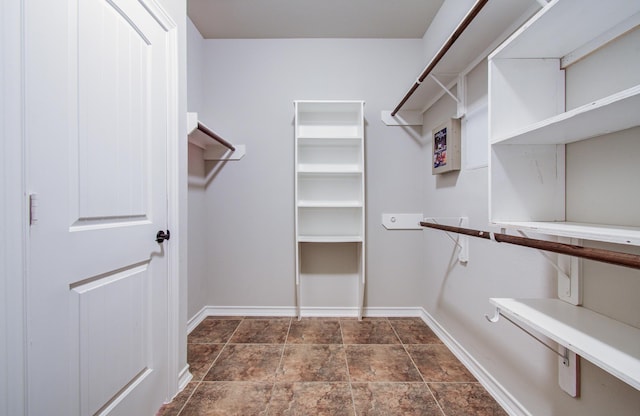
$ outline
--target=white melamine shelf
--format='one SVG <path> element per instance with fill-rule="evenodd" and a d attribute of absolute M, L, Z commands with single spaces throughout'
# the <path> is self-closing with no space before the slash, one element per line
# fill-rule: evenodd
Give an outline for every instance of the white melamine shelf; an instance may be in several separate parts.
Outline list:
<path fill-rule="evenodd" d="M 309 135 L 311 136 L 303 135 L 299 135 L 297 138 L 301 145 L 335 146 L 354 146 L 358 144 L 361 140 L 361 136 L 353 135 Z"/>
<path fill-rule="evenodd" d="M 490 302 L 498 308 L 503 315 L 538 332 L 579 355 L 637 389 L 640 390 L 640 329 L 625 324 L 580 306 L 575 306 L 557 299 L 525 299 L 491 298 Z"/>
<path fill-rule="evenodd" d="M 584 39 L 593 39 L 619 24 L 640 11 L 640 1 L 614 0 L 591 2 L 586 6 L 583 0 L 553 0 L 518 30 L 489 56 L 489 59 L 532 58 L 561 58 L 580 48 L 586 43 Z"/>
<path fill-rule="evenodd" d="M 306 200 L 300 200 L 297 205 L 301 208 L 355 208 L 362 207 L 363 203 L 360 201 L 328 201 Z"/>
<path fill-rule="evenodd" d="M 332 243 L 355 242 L 362 242 L 363 240 L 361 236 L 310 236 L 302 235 L 298 237 L 298 242 L 302 242 L 304 243 L 308 242 L 315 243 Z"/>
<path fill-rule="evenodd" d="M 362 170 L 360 166 L 356 164 L 321 164 L 309 163 L 305 164 L 298 164 L 298 173 L 317 173 L 321 174 L 324 173 L 339 173 L 337 174 L 344 173 L 350 174 L 357 173 L 362 173 Z"/>
<path fill-rule="evenodd" d="M 640 125 L 640 84 L 631 88 L 582 106 L 526 127 L 509 135 L 494 140 L 492 144 L 563 144 L 599 136 L 613 132 L 623 130 Z"/>
<path fill-rule="evenodd" d="M 496 226 L 510 228 L 515 228 L 523 230 L 530 230 L 537 233 L 599 241 L 629 245 L 640 246 L 640 227 L 621 226 L 571 222 L 553 222 L 531 221 L 504 221 L 496 220 L 493 222 Z"/>

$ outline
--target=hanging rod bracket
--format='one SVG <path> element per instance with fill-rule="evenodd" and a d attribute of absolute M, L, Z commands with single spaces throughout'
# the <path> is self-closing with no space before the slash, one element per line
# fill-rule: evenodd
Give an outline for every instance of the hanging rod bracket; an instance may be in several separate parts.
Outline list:
<path fill-rule="evenodd" d="M 570 364 L 569 358 L 570 354 L 568 348 L 563 346 L 563 353 L 558 352 L 556 349 L 545 342 L 537 336 L 520 325 L 503 313 L 499 307 L 495 307 L 494 316 L 490 318 L 486 313 L 485 316 L 486 320 L 492 323 L 498 323 L 500 316 L 501 316 L 508 321 L 521 330 L 544 346 L 555 354 L 561 357 L 563 365 L 568 367 Z"/>
<path fill-rule="evenodd" d="M 492 323 L 496 323 L 498 322 L 501 315 L 500 313 L 500 309 L 497 307 L 496 306 L 494 313 L 495 314 L 491 317 L 487 314 L 484 315 L 486 320 Z"/>

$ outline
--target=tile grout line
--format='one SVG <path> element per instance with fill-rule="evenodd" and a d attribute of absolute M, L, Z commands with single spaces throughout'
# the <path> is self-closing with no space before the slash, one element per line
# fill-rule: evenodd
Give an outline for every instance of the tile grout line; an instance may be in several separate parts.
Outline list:
<path fill-rule="evenodd" d="M 176 416 L 180 416 L 191 399 L 195 393 L 195 392 L 200 386 L 204 381 L 204 379 L 211 369 L 215 364 L 218 360 L 224 350 L 230 342 L 233 336 L 237 331 L 245 317 L 241 317 L 240 321 L 223 346 L 221 350 L 220 350 L 215 358 L 209 366 L 204 374 L 200 380 L 198 380 L 196 385 L 191 393 L 183 405 L 180 409 Z M 197 344 L 203 344 L 202 342 Z M 212 344 L 211 342 L 207 344 Z"/>
<path fill-rule="evenodd" d="M 347 350 L 347 346 L 348 346 L 345 342 L 342 324 L 342 320 L 338 320 L 340 329 L 340 333 L 345 357 L 345 362 L 347 373 L 349 389 L 351 397 L 352 403 L 353 412 L 354 416 L 357 416 L 357 410 L 355 405 L 355 401 L 352 384 L 352 380 L 349 367 Z"/>
<path fill-rule="evenodd" d="M 430 394 L 436 404 L 442 415 L 442 416 L 446 416 L 444 410 L 435 396 L 428 383 L 425 379 L 423 375 L 409 352 L 406 346 L 409 344 L 405 344 L 393 325 L 389 322 L 392 329 L 398 338 L 405 352 L 411 361 L 421 378 L 423 382 Z M 429 345 L 427 344 L 416 344 L 419 345 Z"/>
<path fill-rule="evenodd" d="M 290 331 L 292 323 L 292 319 L 290 316 L 286 335 L 284 340 L 282 344 L 282 350 L 279 362 L 275 370 L 274 377 L 273 381 L 270 395 L 265 408 L 264 415 L 268 416 L 271 404 L 273 398 L 278 376 L 278 371 L 281 367 L 283 362 L 288 338 Z"/>

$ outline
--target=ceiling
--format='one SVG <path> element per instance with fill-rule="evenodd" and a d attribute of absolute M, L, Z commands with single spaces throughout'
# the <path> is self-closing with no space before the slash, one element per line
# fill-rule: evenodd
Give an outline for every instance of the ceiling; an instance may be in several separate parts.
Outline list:
<path fill-rule="evenodd" d="M 422 37 L 444 0 L 188 0 L 188 15 L 205 39 L 225 39 L 236 38 L 245 39 L 268 38 L 422 38 Z"/>

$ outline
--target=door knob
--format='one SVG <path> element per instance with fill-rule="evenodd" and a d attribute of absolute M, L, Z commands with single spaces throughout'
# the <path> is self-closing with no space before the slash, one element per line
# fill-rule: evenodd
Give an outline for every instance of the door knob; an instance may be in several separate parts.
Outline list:
<path fill-rule="evenodd" d="M 170 231 L 168 230 L 167 229 L 166 233 L 162 230 L 161 230 L 157 232 L 156 237 L 156 241 L 157 243 L 161 243 L 165 240 L 169 240 L 170 238 Z"/>

